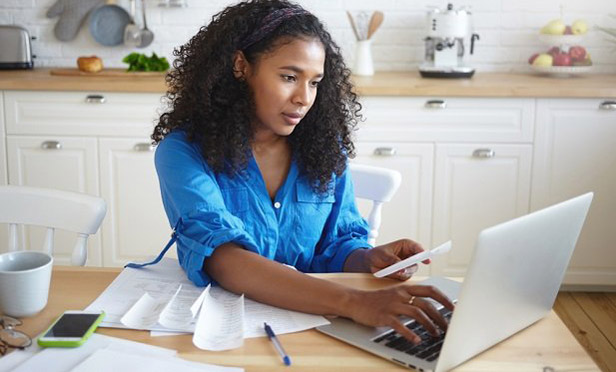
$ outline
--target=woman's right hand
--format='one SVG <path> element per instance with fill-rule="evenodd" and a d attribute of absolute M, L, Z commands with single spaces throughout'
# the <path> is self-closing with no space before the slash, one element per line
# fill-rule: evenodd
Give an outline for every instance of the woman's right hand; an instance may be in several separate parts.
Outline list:
<path fill-rule="evenodd" d="M 405 326 L 400 320 L 399 316 L 406 316 L 414 319 L 421 324 L 431 334 L 436 337 L 440 336 L 439 327 L 444 333 L 447 328 L 447 321 L 426 297 L 431 298 L 441 303 L 448 309 L 453 311 L 455 305 L 442 292 L 433 286 L 411 285 L 401 285 L 395 287 L 373 291 L 358 290 L 353 293 L 348 317 L 359 323 L 370 326 L 388 326 L 394 329 L 398 333 L 416 344 L 421 342 L 421 338 Z"/>

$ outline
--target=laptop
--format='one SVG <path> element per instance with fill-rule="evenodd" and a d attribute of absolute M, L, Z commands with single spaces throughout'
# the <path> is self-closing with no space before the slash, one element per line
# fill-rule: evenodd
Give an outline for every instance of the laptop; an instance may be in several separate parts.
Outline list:
<path fill-rule="evenodd" d="M 404 366 L 423 371 L 433 371 L 437 372 L 449 370 L 534 323 L 548 314 L 552 308 L 592 200 L 593 193 L 588 193 L 569 200 L 481 231 L 478 238 L 472 260 L 462 284 L 442 277 L 432 277 L 418 284 L 435 285 L 450 298 L 458 301 L 452 315 L 439 304 L 440 310 L 449 320 L 448 332 L 439 338 L 434 338 L 425 333 L 423 327 L 410 318 L 404 323 L 423 339 L 417 347 L 387 327 L 368 327 L 344 318 L 331 318 L 331 324 L 317 327 L 319 331 Z"/>

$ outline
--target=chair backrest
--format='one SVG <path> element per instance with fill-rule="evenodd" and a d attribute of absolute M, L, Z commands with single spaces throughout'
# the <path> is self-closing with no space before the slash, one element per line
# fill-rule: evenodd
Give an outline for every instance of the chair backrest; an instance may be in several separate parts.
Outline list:
<path fill-rule="evenodd" d="M 399 187 L 401 182 L 401 175 L 398 171 L 385 168 L 352 163 L 349 166 L 354 186 L 355 198 L 372 200 L 372 207 L 367 218 L 367 221 L 370 227 L 370 231 L 368 239 L 368 243 L 372 245 L 375 244 L 381 222 L 381 216 L 382 204 L 391 200 Z"/>
<path fill-rule="evenodd" d="M 20 250 L 17 228 L 18 225 L 33 225 L 47 227 L 45 243 L 43 249 L 53 255 L 54 230 L 59 229 L 78 233 L 77 242 L 74 248 L 71 261 L 73 265 L 84 266 L 87 258 L 87 238 L 98 230 L 106 213 L 106 204 L 102 198 L 80 193 L 50 189 L 21 186 L 0 186 L 0 223 L 9 223 L 9 251 Z"/>

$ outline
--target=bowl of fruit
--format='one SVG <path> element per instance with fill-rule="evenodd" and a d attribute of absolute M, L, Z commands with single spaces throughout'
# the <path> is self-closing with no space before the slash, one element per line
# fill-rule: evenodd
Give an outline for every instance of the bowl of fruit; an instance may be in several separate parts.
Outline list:
<path fill-rule="evenodd" d="M 580 45 L 583 37 L 588 31 L 588 25 L 582 20 L 577 20 L 567 26 L 560 18 L 549 22 L 540 30 L 540 40 L 551 47 L 544 52 L 534 54 L 529 58 L 528 62 L 532 70 L 545 74 L 562 77 L 566 77 L 591 71 L 592 67 L 592 61 L 590 55 L 584 47 Z"/>
<path fill-rule="evenodd" d="M 575 45 L 576 46 L 566 47 L 554 46 L 547 51 L 542 53 L 536 53 L 531 56 L 528 61 L 532 69 L 537 72 L 560 76 L 577 74 L 589 72 L 592 68 L 592 61 L 590 55 L 583 46 Z"/>

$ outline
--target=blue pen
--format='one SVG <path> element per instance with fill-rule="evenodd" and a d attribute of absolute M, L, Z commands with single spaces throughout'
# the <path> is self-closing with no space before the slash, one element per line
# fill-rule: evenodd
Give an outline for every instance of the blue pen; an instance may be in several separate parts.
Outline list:
<path fill-rule="evenodd" d="M 290 358 L 286 353 L 279 341 L 276 335 L 270 326 L 266 323 L 264 323 L 264 328 L 270 340 L 274 345 L 277 351 L 281 357 L 283 361 L 286 366 L 290 366 L 291 362 Z"/>

